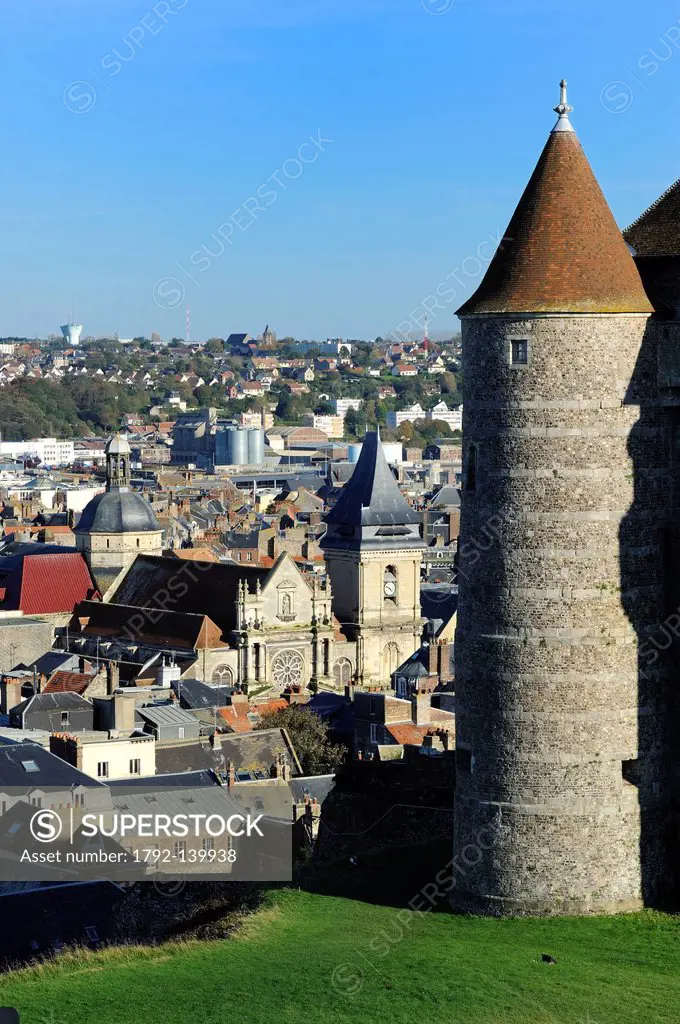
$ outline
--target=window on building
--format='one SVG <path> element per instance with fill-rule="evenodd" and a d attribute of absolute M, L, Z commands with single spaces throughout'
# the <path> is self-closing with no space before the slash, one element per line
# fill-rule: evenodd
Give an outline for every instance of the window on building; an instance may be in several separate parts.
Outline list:
<path fill-rule="evenodd" d="M 185 738 L 185 727 L 178 727 L 178 738 L 182 739 Z"/>
<path fill-rule="evenodd" d="M 84 930 L 87 939 L 91 942 L 99 942 L 99 936 L 97 928 L 94 926 L 86 926 Z"/>
<path fill-rule="evenodd" d="M 513 339 L 511 342 L 511 361 L 513 366 L 520 366 L 528 364 L 528 341 L 525 339 Z"/>
<path fill-rule="evenodd" d="M 174 856 L 175 860 L 180 861 L 184 861 L 186 858 L 186 842 L 182 841 L 176 841 L 174 844 Z"/>
<path fill-rule="evenodd" d="M 202 842 L 202 848 L 206 853 L 211 851 L 215 849 L 214 839 L 211 837 L 205 837 Z"/>
<path fill-rule="evenodd" d="M 472 492 L 476 491 L 477 483 L 477 445 L 471 444 L 468 449 L 467 455 L 466 476 L 465 480 L 466 484 L 466 490 Z"/>
<path fill-rule="evenodd" d="M 61 722 L 62 726 L 64 725 L 68 725 L 69 723 L 69 713 L 67 712 L 62 712 L 61 715 Z"/>
<path fill-rule="evenodd" d="M 141 775 L 141 759 L 131 759 L 129 763 L 129 771 L 130 775 Z"/>
<path fill-rule="evenodd" d="M 109 774 L 109 762 L 99 762 L 97 765 L 97 778 L 108 778 Z"/>
<path fill-rule="evenodd" d="M 371 743 L 378 743 L 378 725 L 375 723 L 370 723 L 369 728 L 369 738 Z"/>

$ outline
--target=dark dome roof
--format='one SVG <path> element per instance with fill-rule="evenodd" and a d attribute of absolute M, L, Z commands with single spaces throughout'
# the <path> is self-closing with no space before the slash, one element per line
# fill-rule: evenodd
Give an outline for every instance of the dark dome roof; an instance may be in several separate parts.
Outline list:
<path fill-rule="evenodd" d="M 148 501 L 140 494 L 129 491 L 110 490 L 96 496 L 85 506 L 74 532 L 101 533 L 106 534 L 127 533 L 158 532 L 161 528 Z"/>

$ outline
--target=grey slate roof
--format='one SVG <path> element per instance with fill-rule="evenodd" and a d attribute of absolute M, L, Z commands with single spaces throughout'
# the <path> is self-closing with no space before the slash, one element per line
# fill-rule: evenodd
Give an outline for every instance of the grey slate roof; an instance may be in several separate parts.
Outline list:
<path fill-rule="evenodd" d="M 415 680 L 423 678 L 428 678 L 430 674 L 429 669 L 426 664 L 427 652 L 427 648 L 421 647 L 404 662 L 398 667 L 394 674 L 396 676 Z"/>
<path fill-rule="evenodd" d="M 421 587 L 420 596 L 421 612 L 424 618 L 431 624 L 435 637 L 439 635 L 441 631 L 457 610 L 458 604 L 458 586 L 449 584 L 428 584 Z"/>
<path fill-rule="evenodd" d="M 77 672 L 79 667 L 79 656 L 71 653 L 58 651 L 49 651 L 42 655 L 31 664 L 29 668 L 35 667 L 37 673 L 41 673 L 50 676 L 55 672 L 59 670 Z"/>
<path fill-rule="evenodd" d="M 352 476 L 344 488 L 337 503 L 327 515 L 326 522 L 367 526 L 388 526 L 420 523 L 420 515 L 410 507 L 402 494 L 386 460 L 378 431 L 367 433 L 360 457 Z"/>
<path fill-rule="evenodd" d="M 335 784 L 335 775 L 324 775 L 322 776 L 309 776 L 292 779 L 289 784 L 295 802 L 300 803 L 304 802 L 305 798 L 316 799 L 321 805 L 333 789 Z"/>
<path fill-rule="evenodd" d="M 429 502 L 430 507 L 447 506 L 459 507 L 461 504 L 461 500 L 459 488 L 454 485 L 443 485 L 432 497 Z"/>
<path fill-rule="evenodd" d="M 184 591 L 181 601 L 181 615 L 188 613 L 208 616 L 225 632 L 237 627 L 238 580 L 245 579 L 252 589 L 259 578 L 262 585 L 271 570 L 250 565 L 220 563 L 184 562 L 162 556 L 139 555 L 112 596 L 111 603 L 136 607 L 163 608 L 163 594 L 168 590 L 175 595 L 179 593 L 179 583 Z"/>
<path fill-rule="evenodd" d="M 118 780 L 111 780 L 108 784 L 110 789 L 121 788 L 141 788 L 146 789 L 157 787 L 162 789 L 189 788 L 193 789 L 205 786 L 213 786 L 221 784 L 215 774 L 210 770 L 192 770 L 171 774 L 159 774 L 151 776 Z"/>
<path fill-rule="evenodd" d="M 138 714 L 145 720 L 156 726 L 189 725 L 195 726 L 198 720 L 189 712 L 175 706 L 169 705 L 156 705 L 152 707 L 147 706 L 138 709 Z"/>
<path fill-rule="evenodd" d="M 178 681 L 172 681 L 172 687 L 180 698 L 181 707 L 196 710 L 223 707 L 230 705 L 233 687 L 212 685 L 199 680 L 186 678 Z"/>
<path fill-rule="evenodd" d="M 337 501 L 325 517 L 328 528 L 320 543 L 322 551 L 368 549 L 385 551 L 424 548 L 425 544 L 420 535 L 421 515 L 409 505 L 402 493 L 387 463 L 378 431 L 367 433 L 359 460 L 349 481 L 341 491 Z"/>
<path fill-rule="evenodd" d="M 174 780 L 187 774 L 190 778 L 208 776 L 213 777 L 214 772 L 225 770 L 224 758 L 219 750 L 214 750 L 210 743 L 195 738 L 195 740 L 172 740 L 156 741 L 156 770 L 159 778 Z"/>
<path fill-rule="evenodd" d="M 249 733 L 237 734 L 224 734 L 220 737 L 222 753 L 226 761 L 232 760 L 239 779 L 239 773 L 253 773 L 257 771 L 264 773 L 268 778 L 271 767 L 275 763 L 278 754 L 283 754 L 290 765 L 294 776 L 301 775 L 301 767 L 290 738 L 284 729 L 274 728 L 272 729 L 256 729 Z"/>
<path fill-rule="evenodd" d="M 30 709 L 33 713 L 39 712 L 43 713 L 92 710 L 92 703 L 73 691 L 57 691 L 59 692 L 34 694 L 12 709 L 12 715 L 22 715 Z"/>
<path fill-rule="evenodd" d="M 29 788 L 82 786 L 104 788 L 103 784 L 93 779 L 37 744 L 27 742 L 14 745 L 0 746 L 0 786 L 25 787 Z M 31 763 L 36 764 L 36 771 Z"/>

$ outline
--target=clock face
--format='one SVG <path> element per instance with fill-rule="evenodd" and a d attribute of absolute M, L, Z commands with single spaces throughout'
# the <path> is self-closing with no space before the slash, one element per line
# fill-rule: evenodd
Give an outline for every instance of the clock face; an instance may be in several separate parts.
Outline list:
<path fill-rule="evenodd" d="M 387 580 L 384 584 L 384 593 L 386 597 L 391 598 L 396 595 L 396 586 L 395 582 Z"/>

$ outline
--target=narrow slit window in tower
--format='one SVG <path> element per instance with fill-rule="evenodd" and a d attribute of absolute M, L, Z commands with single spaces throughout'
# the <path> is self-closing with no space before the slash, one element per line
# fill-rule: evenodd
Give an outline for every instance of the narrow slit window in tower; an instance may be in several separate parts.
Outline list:
<path fill-rule="evenodd" d="M 528 341 L 525 339 L 513 339 L 511 342 L 511 361 L 513 366 L 524 366 L 528 364 Z"/>

